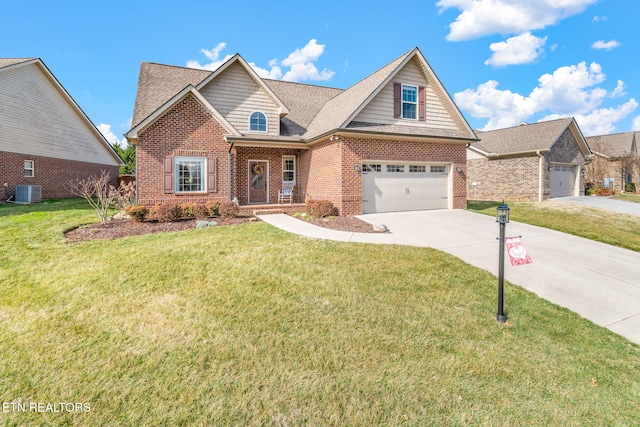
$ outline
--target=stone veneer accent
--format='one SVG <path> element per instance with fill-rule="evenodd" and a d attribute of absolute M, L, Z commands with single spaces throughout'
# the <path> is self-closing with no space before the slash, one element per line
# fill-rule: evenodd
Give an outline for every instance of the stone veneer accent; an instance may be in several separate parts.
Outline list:
<path fill-rule="evenodd" d="M 119 167 L 115 166 L 48 157 L 30 155 L 26 154 L 6 152 L 0 152 L 0 186 L 7 182 L 8 188 L 0 187 L 0 200 L 6 200 L 9 196 L 14 194 L 16 185 L 42 185 L 41 197 L 45 199 L 75 197 L 68 187 L 68 182 L 100 175 L 103 169 L 110 174 L 112 185 L 117 185 Z M 25 159 L 34 161 L 34 177 L 24 177 L 24 163 Z"/>

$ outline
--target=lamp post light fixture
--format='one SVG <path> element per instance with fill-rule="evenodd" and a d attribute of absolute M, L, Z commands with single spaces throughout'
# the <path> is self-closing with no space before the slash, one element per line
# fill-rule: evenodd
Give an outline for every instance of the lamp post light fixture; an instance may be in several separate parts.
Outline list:
<path fill-rule="evenodd" d="M 504 313 L 504 261 L 505 239 L 505 227 L 509 220 L 509 215 L 510 209 L 503 200 L 502 204 L 499 205 L 496 210 L 496 220 L 499 224 L 500 231 L 499 244 L 499 266 L 498 289 L 498 308 L 496 320 L 501 323 L 506 323 L 507 317 Z"/>

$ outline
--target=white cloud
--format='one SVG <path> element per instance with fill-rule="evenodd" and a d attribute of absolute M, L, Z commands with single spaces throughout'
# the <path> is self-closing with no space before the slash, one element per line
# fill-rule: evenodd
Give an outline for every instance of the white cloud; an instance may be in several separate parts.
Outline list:
<path fill-rule="evenodd" d="M 590 48 L 596 49 L 607 50 L 611 50 L 621 45 L 620 44 L 619 42 L 613 39 L 611 40 L 606 42 L 602 40 L 597 41 L 592 44 Z"/>
<path fill-rule="evenodd" d="M 640 131 L 640 115 L 638 116 L 636 116 L 633 120 L 631 130 L 634 131 Z"/>
<path fill-rule="evenodd" d="M 553 114 L 546 117 L 580 117 L 587 130 L 612 128 L 613 124 L 631 113 L 638 104 L 632 99 L 624 104 L 609 108 L 601 108 L 604 99 L 618 97 L 624 93 L 624 82 L 618 81 L 615 89 L 610 91 L 598 86 L 605 81 L 606 77 L 598 63 L 592 63 L 588 67 L 584 61 L 576 65 L 560 67 L 551 74 L 544 74 L 538 80 L 538 85 L 526 96 L 507 90 L 498 89 L 498 82 L 494 80 L 481 84 L 475 89 L 469 89 L 455 94 L 454 98 L 459 107 L 476 118 L 484 118 L 489 119 L 482 130 L 489 130 L 513 126 L 537 114 L 552 110 Z"/>
<path fill-rule="evenodd" d="M 203 65 L 202 66 L 198 60 L 188 60 L 186 66 L 192 68 L 208 70 L 212 71 L 220 67 L 221 65 L 232 57 L 232 55 L 226 55 L 224 58 L 220 59 L 220 52 L 226 48 L 226 43 L 222 42 L 212 49 L 211 50 L 201 49 L 200 52 L 204 54 L 211 62 Z"/>
<path fill-rule="evenodd" d="M 324 52 L 325 45 L 318 44 L 316 39 L 312 39 L 302 48 L 298 48 L 282 61 L 280 62 L 276 59 L 269 60 L 268 68 L 262 68 L 252 62 L 249 64 L 261 78 L 280 79 L 288 81 L 303 81 L 307 80 L 318 81 L 329 80 L 335 73 L 328 69 L 318 70 L 314 64 Z M 214 71 L 233 56 L 227 55 L 221 59 L 221 53 L 226 47 L 226 43 L 219 43 L 216 47 L 211 50 L 202 49 L 201 51 L 211 62 L 203 64 L 196 60 L 188 60 L 187 67 Z M 283 75 L 282 67 L 286 67 L 290 69 Z"/>
<path fill-rule="evenodd" d="M 597 15 L 593 17 L 592 22 L 608 21 L 608 17 L 606 16 L 597 16 Z"/>
<path fill-rule="evenodd" d="M 110 144 L 117 144 L 122 147 L 126 147 L 128 143 L 126 138 L 119 139 L 111 130 L 111 125 L 102 123 L 97 126 L 97 128 L 100 132 Z"/>
<path fill-rule="evenodd" d="M 529 32 L 522 33 L 524 34 L 509 38 L 503 42 L 492 43 L 489 47 L 494 52 L 491 58 L 485 61 L 485 65 L 490 65 L 497 67 L 530 63 L 536 60 L 544 51 L 544 46 L 548 37 L 541 38 L 534 36 Z"/>
<path fill-rule="evenodd" d="M 457 0 L 439 0 L 436 4 L 442 12 L 450 8 L 455 8 L 461 11 L 455 21 L 449 25 L 450 31 L 446 38 L 451 41 L 462 41 L 481 37 L 492 34 L 517 34 L 532 30 L 538 30 L 557 23 L 561 20 L 580 13 L 598 0 Z"/>
<path fill-rule="evenodd" d="M 600 135 L 614 133 L 616 130 L 615 123 L 623 119 L 633 112 L 638 106 L 638 102 L 633 98 L 621 105 L 611 108 L 602 108 L 594 110 L 586 114 L 578 114 L 574 116 L 581 130 L 585 136 Z M 557 114 L 554 114 L 543 117 L 540 121 L 552 120 L 557 118 L 566 117 Z"/>

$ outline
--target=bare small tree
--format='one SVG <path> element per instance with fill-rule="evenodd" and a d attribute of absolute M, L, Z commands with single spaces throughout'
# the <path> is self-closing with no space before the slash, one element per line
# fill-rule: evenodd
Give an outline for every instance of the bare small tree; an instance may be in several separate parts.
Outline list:
<path fill-rule="evenodd" d="M 70 181 L 68 185 L 71 192 L 76 196 L 84 198 L 95 210 L 102 224 L 106 223 L 108 214 L 108 210 L 113 203 L 118 194 L 110 184 L 110 174 L 103 169 L 99 177 L 95 176 L 80 180 Z"/>

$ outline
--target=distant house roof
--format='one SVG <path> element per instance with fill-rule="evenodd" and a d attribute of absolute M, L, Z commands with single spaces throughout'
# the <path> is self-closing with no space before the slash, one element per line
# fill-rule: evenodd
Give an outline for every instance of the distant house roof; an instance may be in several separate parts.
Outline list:
<path fill-rule="evenodd" d="M 0 68 L 2 68 L 21 63 L 30 61 L 37 60 L 37 58 L 0 58 Z"/>
<path fill-rule="evenodd" d="M 250 74 L 280 108 L 281 113 L 279 141 L 311 141 L 338 130 L 364 132 L 389 133 L 418 137 L 452 138 L 476 141 L 476 136 L 453 101 L 443 87 L 418 49 L 414 48 L 346 90 L 320 86 L 259 78 L 243 59 L 237 54 L 215 71 L 210 71 L 148 63 L 143 63 L 141 67 L 138 88 L 132 121 L 134 129 L 181 91 L 189 84 L 198 89 L 202 88 L 224 68 L 233 62 L 240 62 Z M 355 117 L 398 72 L 411 59 L 419 61 L 420 67 L 438 88 L 450 110 L 457 118 L 463 129 L 458 130 L 392 125 L 379 125 L 354 122 Z M 239 139 L 252 140 L 256 137 L 250 135 L 235 137 Z M 261 137 L 266 141 L 274 137 Z"/>
<path fill-rule="evenodd" d="M 637 140 L 640 139 L 640 132 L 626 132 L 624 133 L 620 133 L 587 137 L 586 139 L 588 144 L 595 153 L 610 158 L 618 158 L 630 153 L 637 154 Z"/>
<path fill-rule="evenodd" d="M 573 118 L 565 118 L 532 124 L 523 124 L 513 127 L 483 132 L 476 131 L 480 141 L 474 143 L 471 149 L 489 157 L 511 156 L 515 155 L 549 151 L 566 129 L 570 129 L 585 155 L 591 154 L 586 141 Z"/>

